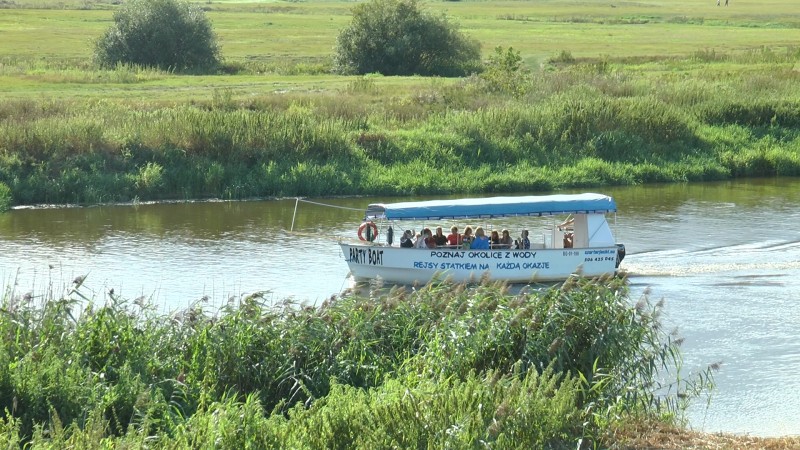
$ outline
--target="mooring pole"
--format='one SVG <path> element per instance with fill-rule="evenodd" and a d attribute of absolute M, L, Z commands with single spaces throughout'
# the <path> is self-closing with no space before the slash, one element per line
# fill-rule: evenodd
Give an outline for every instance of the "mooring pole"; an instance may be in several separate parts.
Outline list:
<path fill-rule="evenodd" d="M 296 197 L 296 202 L 292 220 L 291 229 L 289 230 L 293 232 L 294 225 L 299 202 L 299 197 Z"/>

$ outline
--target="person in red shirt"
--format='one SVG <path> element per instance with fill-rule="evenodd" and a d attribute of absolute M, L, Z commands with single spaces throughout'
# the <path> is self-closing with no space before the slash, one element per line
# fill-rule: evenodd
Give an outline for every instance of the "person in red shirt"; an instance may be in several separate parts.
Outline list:
<path fill-rule="evenodd" d="M 454 226 L 450 229 L 451 233 L 447 236 L 448 243 L 449 245 L 454 246 L 460 246 L 462 243 L 462 238 L 460 234 L 458 232 L 458 227 Z"/>

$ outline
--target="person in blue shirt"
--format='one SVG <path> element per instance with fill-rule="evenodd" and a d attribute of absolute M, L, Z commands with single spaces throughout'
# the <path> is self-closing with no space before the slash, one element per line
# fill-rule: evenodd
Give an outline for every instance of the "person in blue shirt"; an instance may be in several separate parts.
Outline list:
<path fill-rule="evenodd" d="M 471 244 L 470 249 L 489 249 L 489 239 L 486 235 L 482 227 L 478 227 L 475 231 L 475 237 Z"/>

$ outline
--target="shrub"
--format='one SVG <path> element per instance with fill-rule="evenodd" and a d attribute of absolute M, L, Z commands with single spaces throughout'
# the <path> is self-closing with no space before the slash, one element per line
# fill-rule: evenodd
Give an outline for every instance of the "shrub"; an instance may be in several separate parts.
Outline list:
<path fill-rule="evenodd" d="M 531 82 L 528 74 L 526 70 L 522 68 L 522 58 L 519 51 L 514 51 L 513 47 L 509 47 L 505 50 L 500 46 L 495 48 L 495 54 L 490 57 L 486 69 L 480 76 L 487 84 L 487 89 L 491 92 L 497 92 L 509 94 L 519 98 L 524 95 Z"/>
<path fill-rule="evenodd" d="M 478 42 L 464 36 L 454 24 L 449 23 L 445 17 L 439 17 L 420 11 L 415 0 L 373 0 L 368 3 L 356 6 L 353 10 L 353 22 L 338 35 L 335 62 L 339 70 L 346 73 L 364 74 L 377 72 L 386 75 L 414 75 L 461 76 L 476 71 L 480 68 L 480 50 Z"/>
<path fill-rule="evenodd" d="M 12 201 L 11 189 L 4 183 L 0 182 L 0 212 L 6 211 L 10 208 Z"/>
<path fill-rule="evenodd" d="M 145 166 L 141 167 L 135 182 L 137 188 L 144 193 L 151 193 L 157 191 L 164 183 L 164 172 L 163 168 L 160 164 L 152 162 L 148 162 Z"/>
<path fill-rule="evenodd" d="M 550 58 L 549 61 L 552 64 L 560 63 L 567 64 L 571 64 L 575 62 L 575 59 L 571 52 L 566 50 L 562 50 L 559 54 Z"/>
<path fill-rule="evenodd" d="M 169 70 L 203 72 L 215 70 L 219 63 L 218 47 L 211 26 L 204 13 L 199 7 L 179 0 L 129 0 L 114 16 L 114 23 L 97 41 L 95 47 L 95 59 L 101 66 L 112 67 L 120 63 L 127 63 Z"/>

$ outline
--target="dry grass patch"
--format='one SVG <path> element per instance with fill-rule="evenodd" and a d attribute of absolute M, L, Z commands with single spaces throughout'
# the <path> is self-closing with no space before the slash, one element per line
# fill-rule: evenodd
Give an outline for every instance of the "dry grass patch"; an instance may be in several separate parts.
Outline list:
<path fill-rule="evenodd" d="M 610 447 L 619 450 L 640 450 L 644 449 L 677 450 L 778 450 L 800 449 L 800 436 L 794 436 L 767 438 L 721 433 L 705 433 L 686 430 L 672 426 L 658 423 L 641 423 L 632 425 L 627 425 L 613 430 L 609 441 L 616 443 Z"/>

